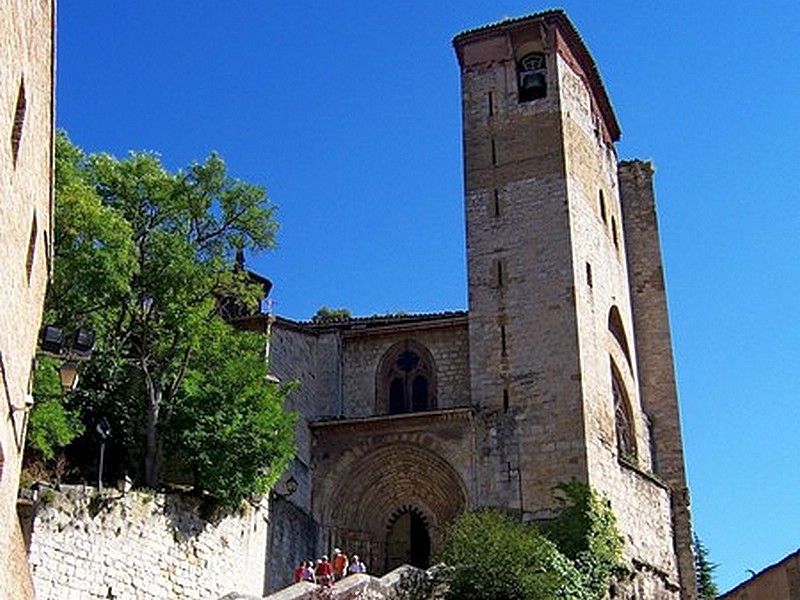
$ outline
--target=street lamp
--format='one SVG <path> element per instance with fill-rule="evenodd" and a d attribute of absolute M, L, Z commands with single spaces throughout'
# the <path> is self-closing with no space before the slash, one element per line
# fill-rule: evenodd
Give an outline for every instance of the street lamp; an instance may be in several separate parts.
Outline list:
<path fill-rule="evenodd" d="M 100 496 L 102 496 L 103 488 L 103 480 L 104 454 L 106 441 L 110 436 L 112 431 L 109 422 L 105 417 L 101 417 L 96 426 L 96 431 L 100 439 L 100 449 L 98 473 L 98 492 Z"/>
<path fill-rule="evenodd" d="M 78 361 L 84 361 L 90 358 L 94 346 L 95 336 L 93 331 L 84 327 L 77 328 L 68 347 L 65 343 L 63 328 L 50 324 L 44 326 L 41 331 L 40 348 L 43 354 L 64 360 L 59 369 L 59 375 L 63 392 L 70 392 L 76 389 L 78 381 Z"/>
<path fill-rule="evenodd" d="M 78 364 L 74 361 L 68 360 L 63 363 L 59 369 L 59 375 L 62 389 L 65 393 L 74 391 L 77 387 L 79 375 L 78 374 Z"/>

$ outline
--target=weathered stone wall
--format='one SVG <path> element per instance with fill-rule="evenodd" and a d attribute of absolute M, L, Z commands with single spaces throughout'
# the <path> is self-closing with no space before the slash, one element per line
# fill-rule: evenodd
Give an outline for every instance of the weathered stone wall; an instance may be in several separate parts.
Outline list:
<path fill-rule="evenodd" d="M 469 354 L 466 322 L 460 319 L 455 322 L 435 323 L 423 323 L 413 328 L 390 327 L 370 332 L 348 331 L 344 337 L 343 352 L 343 383 L 344 405 L 343 416 L 349 419 L 388 413 L 378 393 L 387 382 L 379 381 L 379 368 L 385 353 L 396 344 L 409 340 L 421 345 L 429 351 L 433 360 L 435 372 L 436 389 L 430 391 L 436 397 L 436 408 L 443 409 L 469 405 Z"/>
<path fill-rule="evenodd" d="M 51 203 L 52 188 L 54 28 L 52 0 L 8 0 L 3 2 L 0 36 L 0 132 L 3 142 L 0 146 L 0 299 L 0 450 L 0 557 L 0 598 L 26 598 L 29 578 L 15 508 L 17 490 L 30 394 L 29 385 L 49 267 L 52 240 Z"/>
<path fill-rule="evenodd" d="M 263 593 L 267 526 L 267 512 L 262 508 L 249 508 L 241 514 L 210 524 L 199 517 L 199 501 L 174 495 L 134 493 L 98 501 L 94 489 L 73 487 L 62 492 L 42 492 L 36 514 L 30 548 L 30 560 L 38 600 L 85 600 L 114 598 L 160 600 L 207 600 L 235 591 L 259 596 Z"/>
<path fill-rule="evenodd" d="M 625 554 L 629 561 L 646 565 L 650 575 L 657 574 L 664 589 L 658 597 L 672 597 L 678 589 L 678 577 L 668 488 L 646 473 L 651 470 L 649 421 L 640 402 L 635 349 L 632 343 L 636 335 L 633 324 L 626 258 L 626 242 L 617 179 L 617 163 L 614 150 L 603 130 L 604 122 L 593 109 L 594 103 L 582 78 L 571 62 L 559 57 L 558 64 L 566 168 L 569 192 L 571 232 L 586 439 L 590 484 L 611 500 L 621 530 L 626 540 Z M 620 457 L 612 383 L 612 363 L 621 380 L 632 419 L 631 425 L 634 442 L 634 454 Z M 629 352 L 627 356 L 609 330 L 609 313 L 613 306 L 619 312 Z"/>
<path fill-rule="evenodd" d="M 270 593 L 292 584 L 295 569 L 302 560 L 314 559 L 320 555 L 316 546 L 319 535 L 319 528 L 316 522 L 305 512 L 301 510 L 291 502 L 291 498 L 284 498 L 274 495 L 270 500 L 270 510 L 267 565 L 264 592 Z"/>
<path fill-rule="evenodd" d="M 691 600 L 696 597 L 694 562 L 689 490 L 686 481 L 678 400 L 667 303 L 656 210 L 652 163 L 641 161 L 622 162 L 619 167 L 620 190 L 626 237 L 631 247 L 627 257 L 633 306 L 634 326 L 636 330 L 637 364 L 640 375 L 642 404 L 652 423 L 652 443 L 655 455 L 653 469 L 670 486 L 674 527 L 674 546 L 677 554 L 683 597 Z"/>
<path fill-rule="evenodd" d="M 626 257 L 643 249 L 646 263 L 660 267 L 660 257 L 652 254 L 653 239 L 636 239 L 629 249 L 619 188 L 614 143 L 619 131 L 592 60 L 571 25 L 559 13 L 546 13 L 540 19 L 516 20 L 466 33 L 455 40 L 462 71 L 465 179 L 470 309 L 472 398 L 484 409 L 484 437 L 478 441 L 482 500 L 536 513 L 548 505 L 551 485 L 573 477 L 586 481 L 610 499 L 626 541 L 625 554 L 639 575 L 632 587 L 654 598 L 676 598 L 680 593 L 675 543 L 682 536 L 673 529 L 672 488 L 652 474 L 656 458 L 650 429 L 654 416 L 640 394 L 638 355 L 651 349 L 636 342 L 637 329 Z M 533 101 L 519 102 L 517 61 L 532 51 L 543 55 L 547 95 Z M 621 456 L 612 382 L 612 364 L 617 374 L 630 415 L 630 431 L 634 449 L 631 456 Z M 676 411 L 658 413 L 671 431 L 680 428 Z M 672 357 L 664 354 L 663 340 L 656 340 L 654 364 L 660 352 L 671 373 Z M 683 576 L 685 598 L 693 597 L 692 584 Z M 612 311 L 616 318 L 613 332 L 609 324 Z M 665 443 L 671 448 L 677 437 Z"/>
<path fill-rule="evenodd" d="M 544 51 L 552 41 L 538 25 L 530 28 L 498 29 L 456 43 L 461 63 L 468 283 L 470 307 L 470 370 L 473 401 L 484 409 L 488 427 L 479 452 L 480 503 L 535 511 L 551 504 L 551 487 L 572 477 L 585 478 L 585 444 L 581 417 L 580 370 L 575 319 L 567 189 L 564 177 L 564 149 L 560 126 L 555 55 L 546 55 L 547 97 L 531 102 L 518 102 L 516 60 L 529 51 Z"/>

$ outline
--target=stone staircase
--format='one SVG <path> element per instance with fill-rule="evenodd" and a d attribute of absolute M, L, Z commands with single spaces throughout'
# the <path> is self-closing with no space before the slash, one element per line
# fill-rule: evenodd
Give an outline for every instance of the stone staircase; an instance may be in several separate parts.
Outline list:
<path fill-rule="evenodd" d="M 427 572 L 412 566 L 404 565 L 379 578 L 368 574 L 352 574 L 330 587 L 325 587 L 307 582 L 299 582 L 263 598 L 235 593 L 228 594 L 219 600 L 386 600 L 398 598 L 405 582 L 413 581 L 425 576 Z"/>

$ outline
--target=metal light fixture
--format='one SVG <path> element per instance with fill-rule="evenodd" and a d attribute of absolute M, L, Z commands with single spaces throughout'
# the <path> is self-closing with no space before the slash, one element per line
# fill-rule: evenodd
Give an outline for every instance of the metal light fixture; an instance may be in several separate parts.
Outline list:
<path fill-rule="evenodd" d="M 79 377 L 78 370 L 78 362 L 71 360 L 67 360 L 59 367 L 59 373 L 62 389 L 65 393 L 74 391 L 77 387 Z"/>
<path fill-rule="evenodd" d="M 72 350 L 79 355 L 83 357 L 91 354 L 94 345 L 95 337 L 94 331 L 83 327 L 81 327 L 76 330 L 73 341 Z"/>
<path fill-rule="evenodd" d="M 44 352 L 57 355 L 60 355 L 63 349 L 63 331 L 61 328 L 54 325 L 45 325 L 41 331 L 41 348 Z"/>
<path fill-rule="evenodd" d="M 78 361 L 85 361 L 89 359 L 92 353 L 95 339 L 94 331 L 85 327 L 78 327 L 76 330 L 69 346 L 64 344 L 64 330 L 58 326 L 50 324 L 42 327 L 40 334 L 40 349 L 43 354 L 55 358 L 65 360 L 59 368 L 59 373 L 62 389 L 65 393 L 74 391 L 77 387 L 78 381 Z"/>

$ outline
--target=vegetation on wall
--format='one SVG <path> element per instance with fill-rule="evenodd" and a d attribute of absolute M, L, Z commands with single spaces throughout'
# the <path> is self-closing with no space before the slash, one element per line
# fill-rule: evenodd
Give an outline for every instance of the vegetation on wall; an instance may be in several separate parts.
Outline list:
<path fill-rule="evenodd" d="M 223 299 L 231 299 L 256 311 L 264 291 L 236 261 L 242 251 L 260 252 L 273 247 L 277 228 L 273 209 L 263 189 L 229 177 L 223 160 L 215 155 L 171 174 L 152 153 L 132 153 L 122 161 L 106 154 L 86 155 L 61 133 L 56 140 L 56 195 L 54 277 L 46 298 L 45 321 L 68 327 L 88 326 L 96 332 L 96 349 L 90 361 L 82 366 L 80 387 L 68 402 L 52 390 L 35 394 L 38 404 L 45 406 L 45 395 L 70 411 L 80 410 L 82 424 L 72 422 L 74 436 L 86 431 L 72 446 L 96 447 L 95 424 L 102 415 L 112 426 L 112 455 L 149 488 L 160 485 L 166 448 L 190 467 L 195 482 L 227 505 L 264 492 L 278 477 L 293 453 L 293 421 L 281 409 L 288 388 L 267 380 L 263 334 L 235 332 L 223 319 Z M 54 429 L 59 420 L 35 409 L 31 417 L 31 431 Z M 51 433 L 31 438 L 31 447 L 43 455 L 49 451 L 39 439 L 69 443 L 69 435 L 55 439 Z"/>
<path fill-rule="evenodd" d="M 584 484 L 574 481 L 558 487 L 562 500 L 558 517 L 541 528 L 533 524 L 523 523 L 508 514 L 495 510 L 464 513 L 447 529 L 441 559 L 454 569 L 445 571 L 449 586 L 448 597 L 461 600 L 532 600 L 558 598 L 578 600 L 598 600 L 604 597 L 612 580 L 612 571 L 621 564 L 622 540 L 609 504 Z"/>

